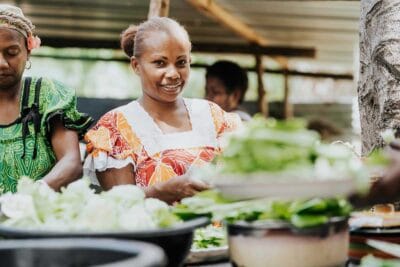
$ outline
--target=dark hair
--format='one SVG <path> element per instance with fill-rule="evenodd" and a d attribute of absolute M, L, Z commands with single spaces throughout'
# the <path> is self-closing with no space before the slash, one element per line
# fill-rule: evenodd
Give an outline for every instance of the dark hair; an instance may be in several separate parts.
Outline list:
<path fill-rule="evenodd" d="M 309 120 L 307 125 L 307 129 L 313 130 L 317 132 L 321 135 L 322 138 L 324 138 L 332 136 L 336 136 L 342 134 L 342 131 L 329 121 L 319 118 L 314 118 Z"/>
<path fill-rule="evenodd" d="M 239 104 L 243 102 L 245 94 L 247 90 L 248 86 L 248 81 L 247 72 L 237 64 L 230 61 L 222 60 L 215 62 L 212 66 L 207 67 L 206 74 L 206 78 L 213 77 L 220 79 L 226 88 L 227 93 L 230 94 L 237 90 L 239 90 L 241 93 L 239 100 Z"/>
<path fill-rule="evenodd" d="M 146 38 L 148 33 L 158 31 L 165 32 L 172 35 L 177 33 L 173 30 L 179 29 L 183 35 L 188 41 L 190 44 L 190 39 L 188 34 L 184 27 L 175 20 L 167 17 L 153 17 L 146 21 L 145 21 L 138 25 L 130 25 L 126 30 L 121 33 L 121 47 L 124 51 L 127 56 L 130 57 L 134 56 L 139 57 L 143 50 L 143 42 Z"/>

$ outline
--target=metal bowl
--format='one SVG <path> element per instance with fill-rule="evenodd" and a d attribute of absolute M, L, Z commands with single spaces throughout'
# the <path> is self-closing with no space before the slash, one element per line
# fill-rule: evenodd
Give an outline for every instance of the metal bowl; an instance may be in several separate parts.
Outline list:
<path fill-rule="evenodd" d="M 167 256 L 168 262 L 168 266 L 174 267 L 182 265 L 184 260 L 189 253 L 193 237 L 193 233 L 196 228 L 204 226 L 209 223 L 209 218 L 202 217 L 181 223 L 169 228 L 142 231 L 106 232 L 68 232 L 52 231 L 32 230 L 17 228 L 13 228 L 0 225 L 0 236 L 5 238 L 20 239 L 47 238 L 112 238 L 128 240 L 136 240 L 148 242 L 160 246 L 164 251 Z"/>
<path fill-rule="evenodd" d="M 154 245 L 137 241 L 124 241 L 109 239 L 82 239 L 73 238 L 69 239 L 49 239 L 9 240 L 4 240 L 0 241 L 0 251 L 1 265 L 9 267 L 71 267 L 75 266 L 120 267 L 125 266 L 148 267 L 158 267 L 165 266 L 166 259 L 162 249 Z"/>
<path fill-rule="evenodd" d="M 349 238 L 347 218 L 342 217 L 340 218 L 333 218 L 327 223 L 319 226 L 300 229 L 282 221 L 257 221 L 252 223 L 246 222 L 239 222 L 228 225 L 228 238 L 230 259 L 233 266 L 272 267 L 284 267 L 288 266 L 305 267 L 320 267 L 343 266 L 347 259 Z"/>

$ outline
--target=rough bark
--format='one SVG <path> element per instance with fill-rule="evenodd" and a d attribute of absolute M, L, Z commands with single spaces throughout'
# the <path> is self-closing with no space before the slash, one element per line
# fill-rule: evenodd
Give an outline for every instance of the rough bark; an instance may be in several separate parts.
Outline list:
<path fill-rule="evenodd" d="M 380 136 L 380 132 L 386 129 L 392 129 L 396 130 L 400 129 L 400 0 L 361 0 L 360 39 L 360 74 L 358 86 L 358 99 L 360 108 L 362 143 L 362 151 L 365 156 L 376 147 L 382 146 L 383 142 Z"/>

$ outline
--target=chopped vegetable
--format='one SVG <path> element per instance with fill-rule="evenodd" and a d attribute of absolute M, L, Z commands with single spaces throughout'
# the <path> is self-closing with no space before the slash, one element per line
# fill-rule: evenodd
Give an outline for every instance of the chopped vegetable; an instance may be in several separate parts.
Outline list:
<path fill-rule="evenodd" d="M 328 199 L 324 199 L 316 198 L 308 200 L 286 201 L 281 201 L 269 199 L 261 199 L 245 201 L 229 202 L 218 195 L 217 191 L 209 192 L 199 194 L 193 197 L 183 199 L 181 203 L 175 206 L 174 212 L 179 216 L 181 215 L 194 217 L 209 214 L 213 221 L 221 222 L 219 221 L 233 222 L 242 220 L 251 222 L 251 221 L 271 219 L 272 220 L 280 220 L 290 222 L 294 227 L 302 228 L 316 226 L 326 223 L 332 217 L 345 217 L 349 215 L 351 210 L 351 206 L 346 200 L 338 198 Z"/>
<path fill-rule="evenodd" d="M 0 221 L 1 225 L 31 229 L 61 231 L 102 231 L 139 230 L 169 227 L 181 221 L 171 210 L 167 204 L 157 199 L 145 198 L 145 194 L 139 187 L 132 185 L 125 185 L 115 186 L 110 190 L 97 195 L 89 186 L 88 180 L 82 179 L 72 183 L 67 187 L 62 189 L 60 193 L 54 191 L 44 183 L 37 183 L 26 177 L 21 179 L 17 187 L 17 194 L 7 193 L 0 197 L 1 210 Z"/>
<path fill-rule="evenodd" d="M 201 249 L 211 248 L 215 247 L 219 247 L 227 245 L 227 241 L 226 232 L 225 228 L 221 227 L 217 227 L 212 225 L 209 225 L 209 226 L 201 228 L 196 229 L 194 233 L 194 237 L 192 247 L 192 249 L 196 250 Z"/>
<path fill-rule="evenodd" d="M 226 182 L 235 178 L 235 182 L 242 180 L 246 182 L 250 181 L 261 182 L 270 179 L 290 182 L 292 180 L 321 180 L 354 179 L 361 194 L 370 187 L 368 169 L 362 164 L 362 160 L 348 147 L 340 143 L 327 144 L 321 143 L 318 133 L 305 128 L 305 121 L 298 119 L 279 121 L 272 119 L 266 119 L 262 117 L 255 117 L 243 130 L 229 136 L 225 150 L 215 161 L 215 183 L 222 176 Z"/>

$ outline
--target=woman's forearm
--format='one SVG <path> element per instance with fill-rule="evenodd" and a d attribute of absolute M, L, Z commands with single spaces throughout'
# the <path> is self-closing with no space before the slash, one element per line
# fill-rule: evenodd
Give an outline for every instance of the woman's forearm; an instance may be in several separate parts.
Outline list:
<path fill-rule="evenodd" d="M 43 179 L 50 187 L 57 191 L 61 190 L 61 187 L 65 186 L 74 181 L 82 176 L 82 165 L 79 159 L 74 156 L 70 156 L 66 155 L 56 163 L 56 164 L 52 169 Z"/>

